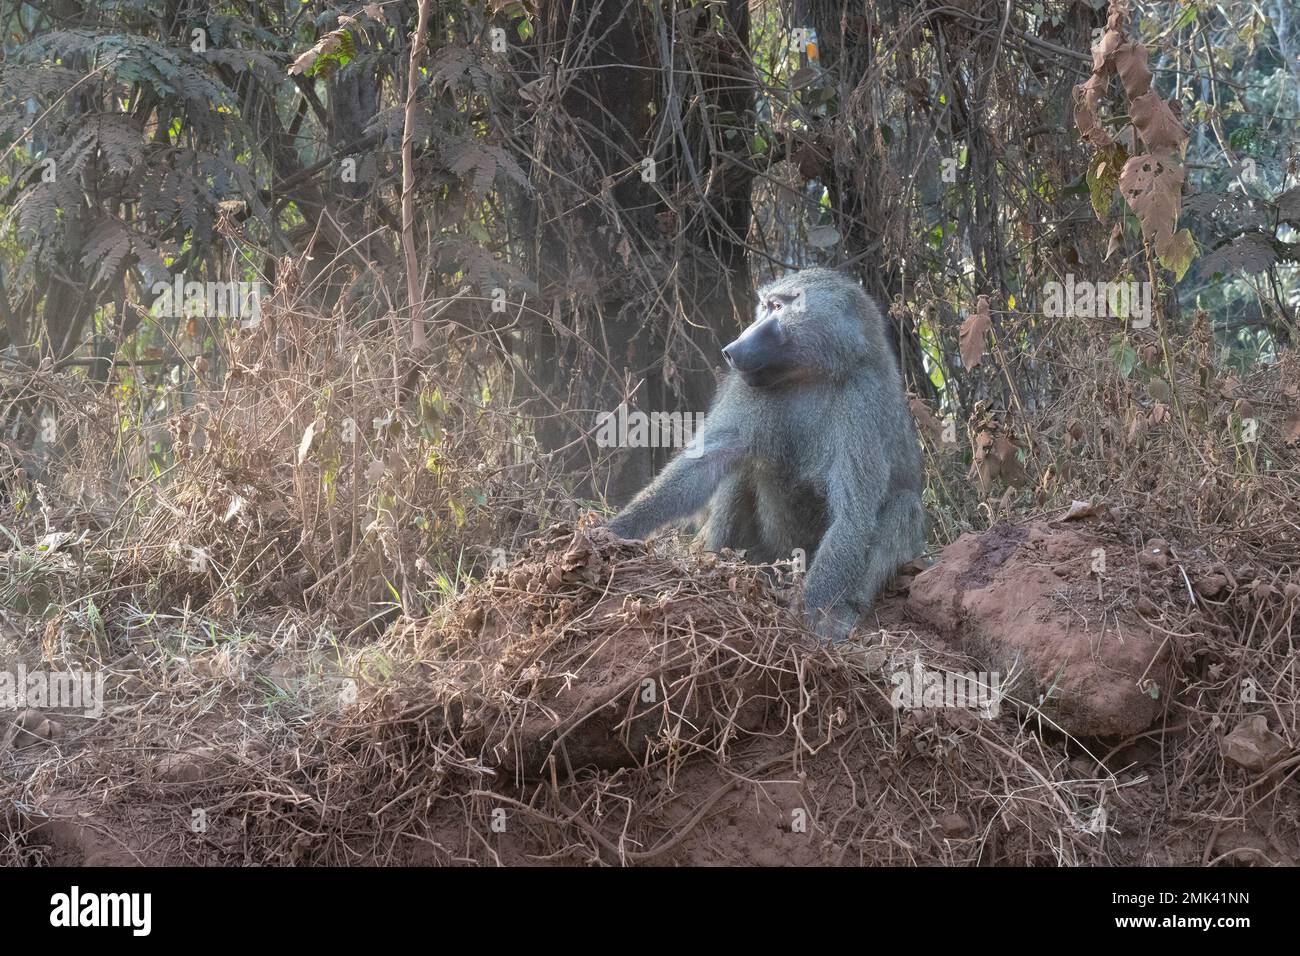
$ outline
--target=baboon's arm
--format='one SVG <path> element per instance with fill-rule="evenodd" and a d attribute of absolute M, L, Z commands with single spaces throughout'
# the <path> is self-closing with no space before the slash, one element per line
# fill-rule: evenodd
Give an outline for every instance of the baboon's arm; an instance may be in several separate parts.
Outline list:
<path fill-rule="evenodd" d="M 829 478 L 827 495 L 830 521 L 805 580 L 804 599 L 810 609 L 827 609 L 839 603 L 857 599 L 868 570 L 868 554 L 876 532 L 876 518 L 887 477 L 883 460 L 873 460 L 874 456 L 845 455 L 846 461 L 835 466 Z"/>
<path fill-rule="evenodd" d="M 609 528 L 621 537 L 639 539 L 665 524 L 688 516 L 704 508 L 722 479 L 740 458 L 740 443 L 733 434 L 709 434 L 707 430 L 698 439 L 699 449 L 688 446 L 622 511 L 610 523 Z"/>

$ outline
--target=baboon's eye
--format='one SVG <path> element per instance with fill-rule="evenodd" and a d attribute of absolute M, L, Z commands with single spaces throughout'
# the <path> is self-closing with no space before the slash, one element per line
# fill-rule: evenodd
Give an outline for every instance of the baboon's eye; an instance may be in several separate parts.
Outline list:
<path fill-rule="evenodd" d="M 768 310 L 773 312 L 780 311 L 784 304 L 779 300 L 775 299 L 770 299 L 767 304 Z"/>

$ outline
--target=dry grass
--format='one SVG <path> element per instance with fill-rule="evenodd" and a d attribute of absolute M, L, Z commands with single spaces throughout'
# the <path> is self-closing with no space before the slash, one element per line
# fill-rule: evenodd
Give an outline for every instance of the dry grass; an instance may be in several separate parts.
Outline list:
<path fill-rule="evenodd" d="M 1105 833 L 1086 832 L 1099 798 L 1114 782 L 1072 779 L 1062 746 L 1039 742 L 1008 710 L 992 721 L 967 711 L 899 713 L 890 706 L 888 674 L 922 653 L 928 665 L 968 670 L 971 663 L 926 646 L 913 633 L 882 633 L 871 649 L 811 645 L 761 571 L 724 556 L 690 554 L 668 539 L 655 548 L 610 538 L 603 528 L 557 529 L 511 570 L 497 573 L 433 619 L 400 621 L 381 641 L 341 656 L 340 666 L 284 678 L 298 689 L 284 706 L 257 706 L 248 668 L 271 674 L 285 649 L 312 647 L 297 621 L 267 639 L 229 635 L 221 645 L 191 648 L 186 667 L 163 642 L 131 679 L 171 685 L 165 698 L 140 693 L 58 758 L 45 751 L 28 766 L 25 784 L 5 796 L 33 811 L 14 832 L 35 827 L 52 812 L 91 811 L 68 852 L 123 858 L 98 831 L 130 846 L 129 858 L 196 862 L 697 863 L 712 859 L 772 863 L 1081 863 L 1106 859 Z M 342 674 L 360 683 L 356 706 L 338 706 Z M 157 628 L 176 637 L 205 629 L 197 620 Z M 10 855 L 32 859 L 31 838 L 11 837 Z M 208 828 L 197 839 L 187 824 L 195 808 L 204 812 Z"/>
<path fill-rule="evenodd" d="M 36 460 L 8 444 L 3 481 L 3 656 L 35 666 L 102 668 L 109 676 L 109 709 L 99 721 L 61 720 L 60 736 L 31 743 L 10 732 L 0 746 L 5 862 L 358 863 L 1036 863 L 1293 861 L 1294 848 L 1276 834 L 1297 831 L 1297 757 L 1252 775 L 1223 760 L 1219 739 L 1247 715 L 1263 713 L 1293 751 L 1300 736 L 1295 627 L 1300 604 L 1295 355 L 1240 380 L 1218 365 L 1203 333 L 1178 349 L 1173 399 L 1153 399 L 1149 375 L 1118 379 L 1100 350 L 1077 357 L 1078 386 L 1017 430 L 1028 449 L 1026 489 L 1001 498 L 973 493 L 955 456 L 930 458 L 941 538 L 1006 516 L 1058 513 L 1074 497 L 1107 504 L 1116 541 L 1137 553 L 1158 537 L 1171 555 L 1116 591 L 1171 641 L 1179 680 L 1160 725 L 1133 741 L 1079 742 L 1039 732 L 1008 709 L 994 721 L 956 710 L 899 714 L 889 704 L 889 674 L 919 653 L 932 668 L 979 669 L 901 623 L 872 636 L 869 649 L 810 646 L 762 572 L 725 558 L 694 554 L 668 539 L 650 550 L 560 522 L 581 514 L 515 414 L 512 371 L 500 348 L 447 323 L 437 366 L 422 365 L 373 330 L 295 312 L 281 289 L 261 328 L 224 344 L 224 374 L 196 367 L 196 390 L 102 394 L 44 368 L 5 381 L 5 402 L 31 419 L 53 409 L 60 435 Z"/>

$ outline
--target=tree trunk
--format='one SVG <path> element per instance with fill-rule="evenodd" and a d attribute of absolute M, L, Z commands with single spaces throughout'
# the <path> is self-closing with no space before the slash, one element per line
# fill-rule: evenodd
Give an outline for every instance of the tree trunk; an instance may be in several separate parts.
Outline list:
<path fill-rule="evenodd" d="M 557 467 L 581 476 L 576 492 L 621 503 L 629 499 L 676 450 L 672 448 L 619 448 L 605 464 L 590 437 L 600 413 L 615 411 L 630 390 L 630 407 L 647 412 L 705 412 L 714 389 L 720 350 L 753 309 L 745 242 L 750 220 L 750 173 L 728 157 L 746 152 L 753 126 L 754 89 L 747 60 L 749 13 L 744 0 L 727 0 L 721 32 L 706 18 L 686 16 L 672 4 L 661 18 L 645 7 L 580 0 L 572 4 L 543 3 L 533 47 L 543 69 L 523 78 L 558 83 L 560 103 L 545 105 L 534 120 L 535 198 L 524 214 L 533 244 L 532 265 L 548 320 L 533 319 L 523 357 L 540 393 L 534 401 L 541 447 L 561 452 Z M 671 62 L 687 43 L 701 63 L 694 78 Z M 546 64 L 545 52 L 566 50 L 563 61 Z M 730 136 L 715 117 L 732 116 Z M 703 73 L 709 85 L 690 86 Z"/>

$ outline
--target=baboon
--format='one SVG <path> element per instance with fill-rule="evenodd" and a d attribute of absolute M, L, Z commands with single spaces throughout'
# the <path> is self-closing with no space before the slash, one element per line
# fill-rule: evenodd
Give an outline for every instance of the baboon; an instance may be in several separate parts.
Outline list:
<path fill-rule="evenodd" d="M 706 548 L 744 550 L 748 561 L 765 564 L 796 557 L 800 548 L 808 563 L 804 587 L 805 606 L 818 635 L 841 641 L 899 567 L 924 550 L 920 449 L 897 365 L 879 309 L 853 280 L 828 269 L 814 268 L 795 273 L 760 288 L 755 322 L 722 351 L 730 368 L 699 434 L 609 525 L 623 538 L 640 538 L 668 523 L 709 508 L 703 531 Z"/>

